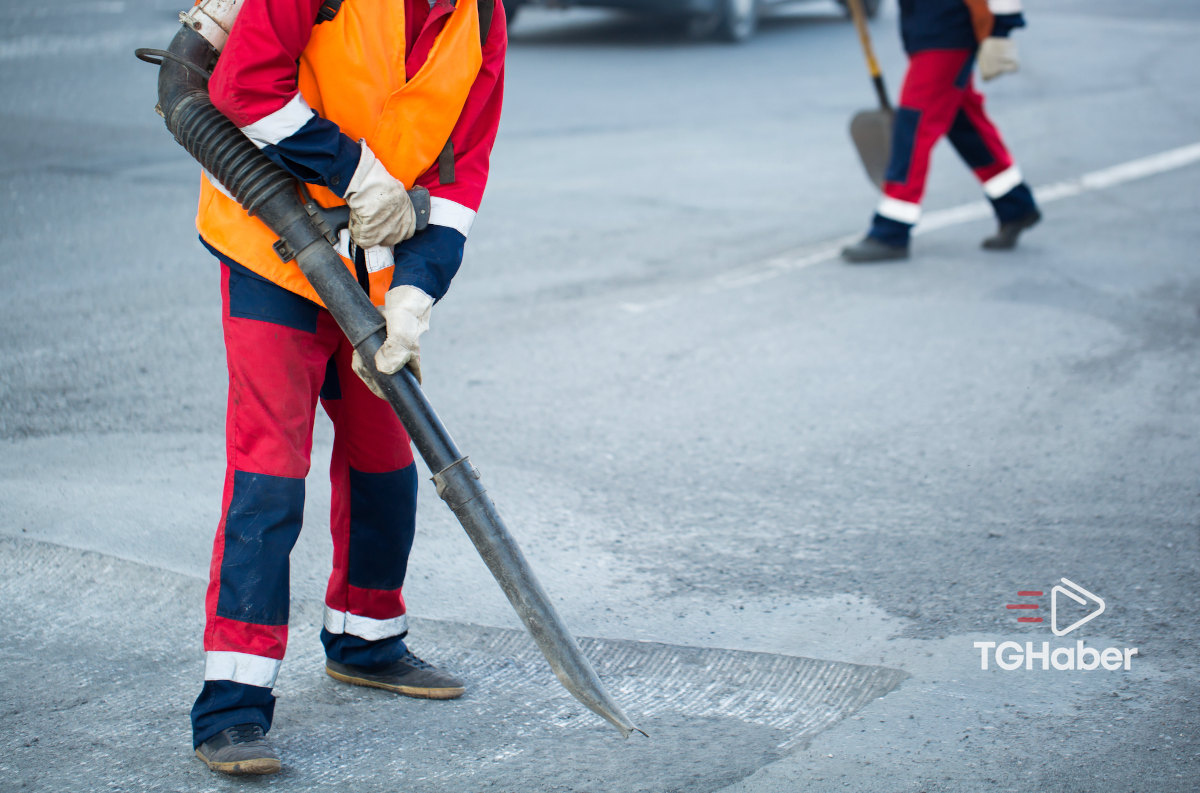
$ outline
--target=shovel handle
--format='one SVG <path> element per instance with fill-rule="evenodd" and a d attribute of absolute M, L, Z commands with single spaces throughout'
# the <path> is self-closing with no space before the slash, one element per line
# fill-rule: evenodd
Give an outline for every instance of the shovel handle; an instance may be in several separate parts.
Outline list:
<path fill-rule="evenodd" d="M 873 49 L 867 24 L 865 12 L 861 0 L 846 0 L 849 9 L 858 34 L 869 72 L 873 82 L 882 108 L 890 112 L 892 108 L 888 97 L 881 70 Z"/>
<path fill-rule="evenodd" d="M 873 76 L 873 83 L 882 109 L 890 114 L 893 111 L 883 79 L 882 74 Z"/>

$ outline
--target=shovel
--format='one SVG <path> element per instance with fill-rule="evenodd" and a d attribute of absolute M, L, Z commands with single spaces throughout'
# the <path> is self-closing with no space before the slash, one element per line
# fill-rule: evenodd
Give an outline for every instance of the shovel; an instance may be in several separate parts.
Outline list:
<path fill-rule="evenodd" d="M 868 177 L 876 187 L 882 189 L 890 155 L 892 130 L 894 114 L 884 83 L 882 73 L 872 47 L 862 0 L 846 0 L 854 22 L 880 105 L 878 109 L 864 110 L 855 114 L 850 123 L 850 134 Z"/>

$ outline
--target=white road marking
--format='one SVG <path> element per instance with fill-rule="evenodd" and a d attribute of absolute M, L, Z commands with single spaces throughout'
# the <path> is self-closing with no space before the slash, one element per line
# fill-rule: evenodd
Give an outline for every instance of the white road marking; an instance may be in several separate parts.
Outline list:
<path fill-rule="evenodd" d="M 1039 203 L 1044 205 L 1186 167 L 1200 161 L 1200 143 L 1195 143 L 1085 174 L 1079 177 L 1035 188 L 1034 193 Z M 761 262 L 733 269 L 694 285 L 688 292 L 695 294 L 709 294 L 719 291 L 759 284 L 782 275 L 838 259 L 844 246 L 858 240 L 861 233 L 791 251 Z M 992 206 L 984 199 L 927 213 L 912 232 L 918 235 L 992 217 Z M 627 312 L 637 314 L 650 312 L 677 302 L 684 295 L 678 294 L 642 302 L 624 302 L 619 305 Z"/>
<path fill-rule="evenodd" d="M 1089 173 L 1075 179 L 1050 184 L 1034 189 L 1035 196 L 1041 205 L 1120 185 L 1132 181 L 1182 168 L 1200 161 L 1200 142 Z M 985 201 L 977 201 L 955 207 L 929 213 L 914 230 L 914 234 L 921 234 L 959 224 L 992 217 L 991 205 Z"/>

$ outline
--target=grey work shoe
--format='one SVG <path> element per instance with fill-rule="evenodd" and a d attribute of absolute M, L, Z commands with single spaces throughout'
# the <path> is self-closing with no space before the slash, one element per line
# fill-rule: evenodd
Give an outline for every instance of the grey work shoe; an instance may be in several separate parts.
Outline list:
<path fill-rule="evenodd" d="M 233 775 L 273 774 L 281 769 L 279 755 L 267 741 L 261 726 L 257 724 L 243 724 L 227 728 L 202 743 L 195 751 L 196 755 L 207 764 L 211 770 Z"/>
<path fill-rule="evenodd" d="M 372 670 L 340 663 L 330 659 L 326 660 L 326 673 L 337 680 L 356 685 L 380 688 L 411 697 L 434 699 L 454 699 L 463 695 L 465 688 L 464 682 L 450 674 L 439 669 L 415 656 L 409 651 L 402 658 L 383 668 Z"/>
<path fill-rule="evenodd" d="M 982 248 L 989 250 L 1012 250 L 1016 245 L 1020 234 L 1025 230 L 1037 224 L 1043 218 L 1037 209 L 1016 220 L 1002 223 L 995 234 L 986 238 L 982 242 Z"/>
<path fill-rule="evenodd" d="M 867 236 L 860 241 L 844 248 L 841 252 L 842 258 L 850 263 L 874 263 L 909 259 L 909 254 L 908 246 L 889 245 L 871 236 Z"/>

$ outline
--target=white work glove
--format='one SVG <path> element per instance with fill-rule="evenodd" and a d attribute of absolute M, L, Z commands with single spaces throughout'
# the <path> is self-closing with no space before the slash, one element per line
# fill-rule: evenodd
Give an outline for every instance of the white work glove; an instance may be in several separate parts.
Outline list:
<path fill-rule="evenodd" d="M 1019 63 L 1015 42 L 1011 38 L 992 36 L 984 39 L 979 48 L 978 55 L 978 61 L 981 77 L 986 81 L 991 80 L 1005 73 L 1018 71 Z"/>
<path fill-rule="evenodd" d="M 416 214 L 403 183 L 393 177 L 376 157 L 364 141 L 360 140 L 361 153 L 359 162 L 344 197 L 350 209 L 349 231 L 352 239 L 358 247 L 369 248 L 381 245 L 392 246 L 412 237 L 416 228 Z"/>
<path fill-rule="evenodd" d="M 385 296 L 385 303 L 381 310 L 387 326 L 387 338 L 375 355 L 375 369 L 384 374 L 393 374 L 406 365 L 411 369 L 417 380 L 421 383 L 419 336 L 428 329 L 433 299 L 420 289 L 412 286 L 402 285 L 390 289 Z M 352 362 L 353 369 L 376 395 L 383 397 L 363 363 L 360 355 L 355 351 Z"/>

